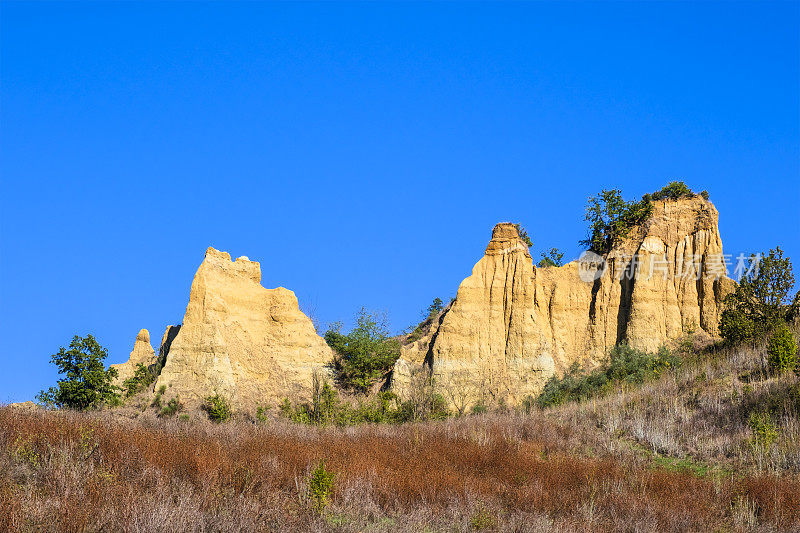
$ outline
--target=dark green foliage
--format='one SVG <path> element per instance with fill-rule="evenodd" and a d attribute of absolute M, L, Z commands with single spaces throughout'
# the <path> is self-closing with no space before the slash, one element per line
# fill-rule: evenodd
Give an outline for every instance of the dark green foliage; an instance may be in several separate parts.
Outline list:
<path fill-rule="evenodd" d="M 682 181 L 672 181 L 660 190 L 650 195 L 653 200 L 664 200 L 662 199 L 676 200 L 681 198 L 692 197 L 696 194 Z M 705 198 L 707 199 L 708 191 L 704 191 L 706 194 Z"/>
<path fill-rule="evenodd" d="M 206 398 L 202 406 L 202 409 L 207 412 L 209 419 L 215 422 L 224 422 L 230 419 L 232 415 L 232 411 L 229 403 L 226 398 L 218 394 L 216 394 Z"/>
<path fill-rule="evenodd" d="M 411 411 L 409 407 L 404 405 L 394 393 L 386 391 L 368 399 L 362 399 L 354 406 L 342 400 L 337 391 L 326 382 L 314 396 L 311 403 L 304 403 L 294 406 L 288 399 L 284 399 L 280 406 L 280 415 L 297 423 L 312 425 L 335 425 L 340 427 L 370 423 L 401 423 L 411 420 Z"/>
<path fill-rule="evenodd" d="M 153 401 L 151 402 L 151 406 L 156 408 L 161 409 L 162 405 L 161 401 L 162 397 L 166 391 L 167 386 L 162 385 L 159 389 L 154 397 Z"/>
<path fill-rule="evenodd" d="M 594 197 L 589 198 L 584 219 L 589 223 L 589 237 L 579 243 L 599 254 L 605 254 L 612 248 L 614 244 L 625 238 L 633 227 L 642 223 L 652 214 L 652 204 L 647 197 L 638 202 L 628 202 L 623 199 L 619 189 L 604 190 Z"/>
<path fill-rule="evenodd" d="M 664 371 L 680 365 L 681 360 L 664 347 L 660 348 L 657 354 L 651 354 L 631 348 L 626 344 L 620 344 L 611 350 L 608 361 L 598 369 L 587 373 L 576 362 L 562 378 L 554 377 L 550 378 L 536 401 L 540 408 L 555 406 L 570 401 L 579 401 L 609 392 L 618 383 L 641 383 L 660 374 Z"/>
<path fill-rule="evenodd" d="M 316 511 L 321 513 L 327 505 L 331 493 L 333 489 L 335 474 L 326 468 L 324 458 L 311 473 L 308 478 L 308 498 L 312 503 Z"/>
<path fill-rule="evenodd" d="M 471 409 L 472 414 L 482 414 L 488 412 L 488 407 L 485 403 L 483 400 L 479 401 L 474 405 L 473 404 L 472 411 Z"/>
<path fill-rule="evenodd" d="M 433 320 L 444 308 L 443 301 L 437 297 L 432 302 L 422 313 L 422 321 L 412 328 L 408 328 L 405 332 L 408 336 L 407 341 L 415 341 L 422 337 L 424 333 L 424 328 L 430 324 Z"/>
<path fill-rule="evenodd" d="M 700 192 L 700 196 L 706 200 L 710 200 L 709 199 L 710 196 L 708 190 L 704 190 Z"/>
<path fill-rule="evenodd" d="M 492 530 L 496 528 L 497 521 L 493 513 L 486 507 L 482 504 L 479 504 L 479 506 L 471 516 L 469 522 L 471 528 L 477 531 Z"/>
<path fill-rule="evenodd" d="M 57 382 L 57 386 L 41 392 L 37 395 L 37 399 L 42 405 L 81 410 L 100 407 L 105 404 L 114 405 L 119 402 L 118 387 L 112 385 L 112 381 L 117 375 L 116 369 L 106 369 L 103 362 L 108 355 L 107 350 L 100 345 L 91 334 L 84 337 L 74 336 L 68 348 L 60 347 L 58 353 L 51 356 L 51 362 L 57 366 L 60 374 L 66 376 Z"/>
<path fill-rule="evenodd" d="M 384 317 L 368 312 L 363 307 L 358 314 L 356 327 L 347 335 L 341 334 L 341 324 L 334 324 L 325 335 L 326 342 L 337 354 L 332 364 L 338 382 L 342 387 L 360 392 L 367 392 L 373 384 L 383 377 L 393 366 L 400 354 L 400 344 L 397 339 L 391 338 Z"/>
<path fill-rule="evenodd" d="M 429 318 L 434 316 L 440 312 L 444 307 L 443 302 L 440 298 L 436 297 L 428 307 L 425 314 L 425 318 Z"/>
<path fill-rule="evenodd" d="M 518 231 L 520 239 L 526 244 L 529 248 L 533 246 L 532 241 L 527 232 L 526 229 L 516 222 L 514 225 Z"/>
<path fill-rule="evenodd" d="M 154 368 L 150 368 L 141 363 L 138 363 L 134 371 L 134 375 L 123 382 L 123 389 L 125 392 L 125 396 L 132 396 L 145 389 L 155 382 L 157 374 Z"/>
<path fill-rule="evenodd" d="M 792 333 L 785 325 L 781 325 L 773 334 L 769 340 L 767 348 L 768 360 L 768 364 L 771 371 L 775 373 L 783 373 L 789 371 L 794 371 L 798 369 L 797 350 L 797 345 Z"/>
<path fill-rule="evenodd" d="M 764 411 L 752 411 L 747 421 L 752 433 L 751 444 L 754 448 L 765 451 L 769 449 L 779 435 L 779 429 L 768 412 Z"/>
<path fill-rule="evenodd" d="M 449 409 L 447 402 L 441 394 L 437 393 L 433 393 L 423 405 L 423 410 L 418 418 L 424 420 L 443 420 L 451 416 L 452 414 Z M 407 404 L 407 402 L 403 402 L 404 408 Z"/>
<path fill-rule="evenodd" d="M 541 254 L 541 259 L 537 266 L 544 267 L 563 266 L 563 259 L 564 253 L 556 248 L 551 248 L 547 253 L 543 252 Z"/>
<path fill-rule="evenodd" d="M 522 405 L 522 411 L 526 414 L 530 414 L 533 410 L 533 408 L 537 405 L 536 400 L 533 396 L 528 395 L 523 398 Z"/>
<path fill-rule="evenodd" d="M 184 405 L 180 402 L 179 397 L 175 397 L 170 399 L 166 406 L 162 408 L 158 415 L 160 417 L 171 417 L 183 410 Z"/>
<path fill-rule="evenodd" d="M 256 420 L 261 423 L 268 423 L 269 419 L 268 413 L 271 408 L 268 404 L 264 406 L 258 406 L 256 412 Z"/>
<path fill-rule="evenodd" d="M 761 337 L 787 320 L 793 309 L 788 303 L 788 295 L 794 283 L 791 261 L 788 257 L 784 258 L 782 250 L 778 247 L 763 256 L 757 268 L 742 277 L 733 293 L 726 296 L 724 301 L 725 307 L 721 315 L 719 328 L 721 336 L 730 345 L 750 339 Z"/>
<path fill-rule="evenodd" d="M 340 427 L 374 423 L 386 423 L 397 424 L 415 420 L 442 420 L 449 416 L 445 400 L 441 395 L 433 394 L 416 401 L 401 401 L 397 395 L 390 391 L 383 391 L 374 396 L 359 399 L 355 405 L 341 399 L 339 393 L 326 382 L 320 386 L 315 379 L 312 395 L 312 401 L 295 405 L 286 397 L 279 406 L 280 415 L 297 423 L 312 425 L 335 425 Z"/>

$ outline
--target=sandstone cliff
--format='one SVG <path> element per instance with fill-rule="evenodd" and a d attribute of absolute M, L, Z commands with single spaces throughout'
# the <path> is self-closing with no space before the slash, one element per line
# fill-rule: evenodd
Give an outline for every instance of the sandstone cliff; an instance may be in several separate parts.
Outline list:
<path fill-rule="evenodd" d="M 404 347 L 392 378 L 394 387 L 402 394 L 410 385 L 410 376 L 416 371 L 431 372 L 439 389 L 454 405 L 491 399 L 517 403 L 528 394 L 535 395 L 551 375 L 562 372 L 575 362 L 591 366 L 602 360 L 611 346 L 624 341 L 637 348 L 651 351 L 690 331 L 715 336 L 723 297 L 732 290 L 733 282 L 725 276 L 717 211 L 709 201 L 696 197 L 654 202 L 652 216 L 604 257 L 590 255 L 561 267 L 536 268 L 513 223 L 497 224 L 484 255 L 473 268 L 472 274 L 461 283 L 454 304 L 438 318 L 438 325 L 423 338 Z"/>
<path fill-rule="evenodd" d="M 116 368 L 118 375 L 114 382 L 114 385 L 121 387 L 125 380 L 132 378 L 138 364 L 143 364 L 146 368 L 156 363 L 156 357 L 155 352 L 150 343 L 150 337 L 148 329 L 141 329 L 137 335 L 132 351 L 127 362 L 119 364 L 110 365 L 110 368 Z"/>
<path fill-rule="evenodd" d="M 209 247 L 192 283 L 188 306 L 181 327 L 171 326 L 165 333 L 160 355 L 163 359 L 163 366 L 155 388 L 167 387 L 166 397 L 179 396 L 188 408 L 196 407 L 204 397 L 216 393 L 227 396 L 236 408 L 251 409 L 260 404 L 274 403 L 285 397 L 292 397 L 310 389 L 313 371 L 320 370 L 332 359 L 331 351 L 323 339 L 317 335 L 310 319 L 301 312 L 294 293 L 284 288 L 268 289 L 261 286 L 260 264 L 241 256 L 233 262 L 228 254 Z"/>

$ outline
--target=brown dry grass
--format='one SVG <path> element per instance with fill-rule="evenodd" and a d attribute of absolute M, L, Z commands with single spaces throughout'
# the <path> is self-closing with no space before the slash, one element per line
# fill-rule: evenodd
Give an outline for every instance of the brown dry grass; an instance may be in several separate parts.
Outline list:
<path fill-rule="evenodd" d="M 800 480 L 790 475 L 700 476 L 655 467 L 645 453 L 616 444 L 592 427 L 561 423 L 545 412 L 532 415 L 494 414 L 435 423 L 322 429 L 277 422 L 264 427 L 240 421 L 218 426 L 203 421 L 151 420 L 121 420 L 106 413 L 87 414 L 0 409 L 0 531 L 178 531 L 305 530 L 374 531 L 469 530 L 479 526 L 497 530 L 618 531 L 673 531 L 800 530 Z M 330 507 L 320 517 L 304 499 L 306 475 L 322 457 L 337 475 Z"/>

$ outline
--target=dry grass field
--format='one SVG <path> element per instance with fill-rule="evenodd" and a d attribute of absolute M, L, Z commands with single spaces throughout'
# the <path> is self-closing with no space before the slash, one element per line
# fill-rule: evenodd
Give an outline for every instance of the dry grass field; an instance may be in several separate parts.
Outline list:
<path fill-rule="evenodd" d="M 244 418 L 218 425 L 202 419 L 158 419 L 150 412 L 134 418 L 112 411 L 86 413 L 0 408 L 0 531 L 595 531 L 800 531 L 800 463 L 796 375 L 774 378 L 761 373 L 763 346 L 711 353 L 638 388 L 620 389 L 605 397 L 529 413 L 499 411 L 441 421 L 341 428 L 305 426 L 277 418 L 261 424 Z M 757 446 L 747 414 L 763 408 L 775 413 L 777 434 L 770 446 Z M 309 496 L 310 474 L 322 459 L 335 477 L 323 510 Z"/>

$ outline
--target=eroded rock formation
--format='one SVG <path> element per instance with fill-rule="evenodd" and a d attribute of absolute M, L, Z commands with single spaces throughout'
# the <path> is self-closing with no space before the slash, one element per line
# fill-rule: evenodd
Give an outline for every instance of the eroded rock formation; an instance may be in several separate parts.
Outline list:
<path fill-rule="evenodd" d="M 110 365 L 111 368 L 116 368 L 118 375 L 114 382 L 114 385 L 121 387 L 125 380 L 132 378 L 138 364 L 143 364 L 146 368 L 156 363 L 156 357 L 155 352 L 150 343 L 150 337 L 148 329 L 141 329 L 137 335 L 132 351 L 127 362 L 119 364 Z"/>
<path fill-rule="evenodd" d="M 165 333 L 161 351 L 163 366 L 155 387 L 166 386 L 165 398 L 178 396 L 187 407 L 196 407 L 206 396 L 216 393 L 226 396 L 236 408 L 251 409 L 258 405 L 274 403 L 284 397 L 294 397 L 310 390 L 313 371 L 322 369 L 332 358 L 332 352 L 323 339 L 317 335 L 310 319 L 299 310 L 298 302 L 293 292 L 284 288 L 268 289 L 261 286 L 260 264 L 242 256 L 232 262 L 230 254 L 209 248 L 193 280 L 189 301 L 182 325 L 170 327 Z"/>
<path fill-rule="evenodd" d="M 723 297 L 733 289 L 733 281 L 726 277 L 716 208 L 700 196 L 695 197 L 654 202 L 652 216 L 605 256 L 571 262 L 561 267 L 536 267 L 514 224 L 497 224 L 485 253 L 459 288 L 455 302 L 437 318 L 437 323 L 422 338 L 405 345 L 392 377 L 394 387 L 401 393 L 410 386 L 412 374 L 421 370 L 432 372 L 436 385 L 455 407 L 482 399 L 517 403 L 528 394 L 535 395 L 551 375 L 562 372 L 575 362 L 590 366 L 604 359 L 609 348 L 622 341 L 649 352 L 691 331 L 715 337 Z"/>

